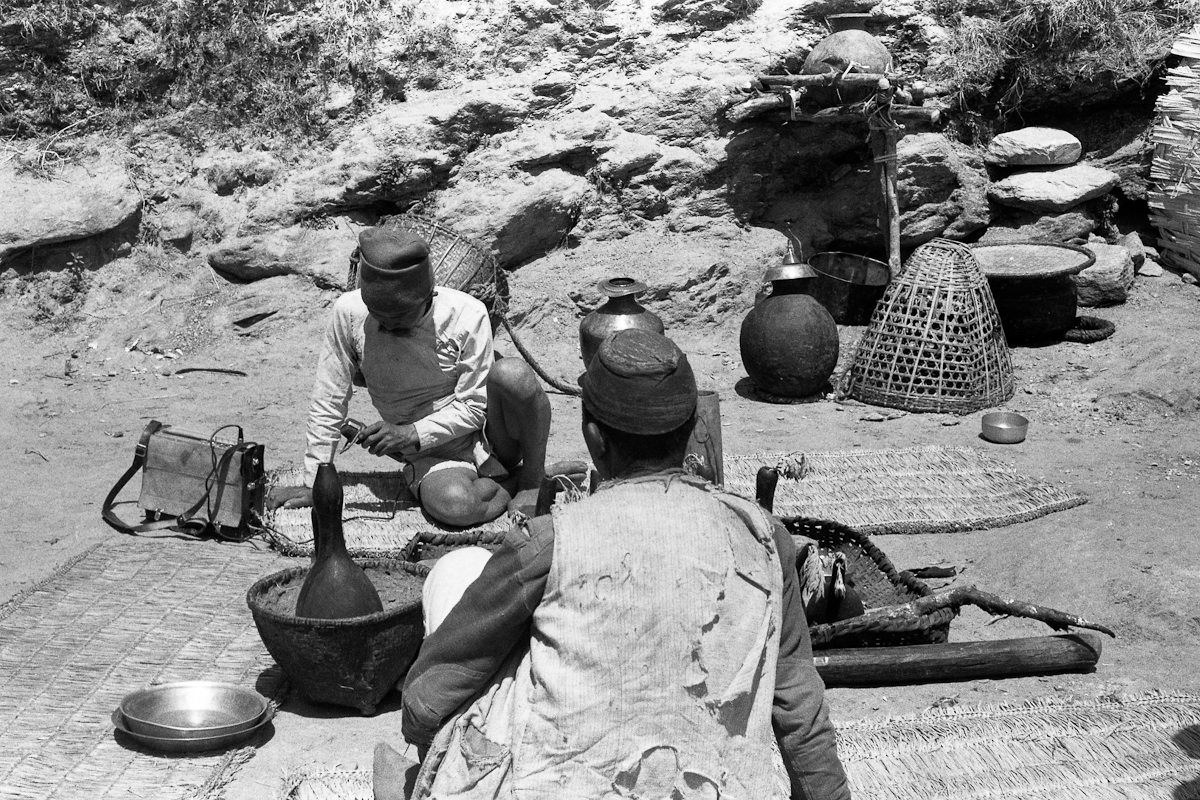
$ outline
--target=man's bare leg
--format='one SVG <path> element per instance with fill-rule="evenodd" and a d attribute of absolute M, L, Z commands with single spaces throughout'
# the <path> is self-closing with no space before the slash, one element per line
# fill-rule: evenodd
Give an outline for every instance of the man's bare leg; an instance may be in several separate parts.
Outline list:
<path fill-rule="evenodd" d="M 430 473 L 420 482 L 419 495 L 422 507 L 434 519 L 447 525 L 461 527 L 476 525 L 498 518 L 505 512 L 512 497 L 509 491 L 492 479 L 479 477 L 474 470 L 464 467 L 453 467 Z"/>
<path fill-rule="evenodd" d="M 471 470 L 455 468 L 436 471 L 426 476 L 420 485 L 420 499 L 427 513 L 438 521 L 455 526 L 470 526 L 495 519 L 504 513 L 514 498 L 531 512 L 544 476 L 546 453 L 551 421 L 550 403 L 535 373 L 523 360 L 506 358 L 495 362 L 490 370 L 487 388 L 487 437 L 496 458 L 511 474 L 502 484 L 490 478 L 480 477 Z"/>
<path fill-rule="evenodd" d="M 537 376 L 528 364 L 517 358 L 504 358 L 495 362 L 490 370 L 487 388 L 487 438 L 497 459 L 517 478 L 512 488 L 516 493 L 532 490 L 535 494 L 540 487 L 545 474 L 547 445 L 551 423 L 551 408 L 549 400 Z"/>

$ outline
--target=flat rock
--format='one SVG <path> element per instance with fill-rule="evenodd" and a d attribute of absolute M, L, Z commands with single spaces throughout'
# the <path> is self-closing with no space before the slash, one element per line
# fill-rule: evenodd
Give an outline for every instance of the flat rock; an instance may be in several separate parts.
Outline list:
<path fill-rule="evenodd" d="M 208 253 L 208 262 L 214 269 L 246 281 L 256 281 L 284 275 L 300 275 L 308 277 L 320 287 L 345 290 L 350 258 L 357 244 L 357 232 L 362 226 L 346 218 L 340 218 L 334 227 L 317 229 L 295 226 L 265 234 L 241 237 L 223 242 Z"/>
<path fill-rule="evenodd" d="M 513 268 L 558 246 L 575 226 L 585 200 L 593 194 L 593 187 L 585 178 L 558 168 L 548 168 L 536 174 L 483 174 L 474 179 L 462 180 L 438 195 L 436 206 L 431 210 L 443 224 L 470 238 L 491 244 L 501 267 Z"/>
<path fill-rule="evenodd" d="M 1017 172 L 991 185 L 988 191 L 990 198 L 1003 205 L 1032 211 L 1047 212 L 1064 212 L 1084 202 L 1103 196 L 1118 184 L 1119 177 L 1116 173 L 1086 164 L 1075 164 L 1070 166 Z"/>
<path fill-rule="evenodd" d="M 1005 214 L 994 219 L 979 241 L 983 243 L 1022 241 L 1066 242 L 1079 238 L 1085 239 L 1097 228 L 1099 221 L 1095 214 L 1084 207 L 1060 214 L 1040 214 L 1011 209 Z"/>
<path fill-rule="evenodd" d="M 352 126 L 339 146 L 312 167 L 289 175 L 285 180 L 247 191 L 249 214 L 244 226 L 255 232 L 291 225 L 302 219 L 383 202 L 406 208 L 444 184 L 459 161 L 461 151 L 484 138 L 515 129 L 528 112 L 528 103 L 518 92 L 482 87 L 467 91 L 423 92 L 407 102 L 394 104 Z"/>
<path fill-rule="evenodd" d="M 1046 127 L 1028 127 L 998 135 L 990 142 L 984 157 L 987 163 L 1001 167 L 1028 166 L 1068 165 L 1077 163 L 1082 153 L 1082 145 L 1076 137 L 1065 131 Z"/>
<path fill-rule="evenodd" d="M 0 165 L 0 185 L 5 188 L 0 194 L 0 263 L 23 250 L 92 237 L 112 230 L 131 220 L 141 207 L 141 197 L 129 179 L 123 165 L 113 159 L 100 158 L 84 164 L 62 164 L 45 177 L 18 171 L 10 161 Z"/>
<path fill-rule="evenodd" d="M 1096 260 L 1094 264 L 1074 276 L 1077 289 L 1077 301 L 1079 306 L 1092 307 L 1123 303 L 1127 298 L 1134 281 L 1134 271 L 1132 259 L 1127 249 L 1119 245 L 1091 244 L 1086 247 L 1095 254 Z"/>
<path fill-rule="evenodd" d="M 1161 277 L 1165 272 L 1162 266 L 1153 261 L 1147 260 L 1137 270 L 1136 274 L 1140 276 L 1149 277 Z"/>

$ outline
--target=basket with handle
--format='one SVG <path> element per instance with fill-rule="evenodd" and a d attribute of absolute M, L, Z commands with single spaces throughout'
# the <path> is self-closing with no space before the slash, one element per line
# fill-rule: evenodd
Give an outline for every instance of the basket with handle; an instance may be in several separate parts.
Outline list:
<path fill-rule="evenodd" d="M 906 572 L 898 571 L 884 553 L 864 534 L 837 522 L 801 517 L 780 518 L 791 534 L 807 537 L 816 541 L 822 553 L 842 552 L 847 558 L 847 574 L 866 609 L 900 605 L 930 594 L 931 590 L 923 582 Z M 958 611 L 951 608 L 943 608 L 924 615 L 902 619 L 870 620 L 854 617 L 832 623 L 809 625 L 813 649 L 837 647 L 892 646 L 916 644 L 945 643 L 948 638 L 950 623 Z"/>
<path fill-rule="evenodd" d="M 901 274 L 888 287 L 860 341 L 840 392 L 866 403 L 918 412 L 967 413 L 1002 404 L 1015 393 L 1010 354 L 988 282 L 970 248 L 957 242 L 937 238 L 913 251 Z"/>

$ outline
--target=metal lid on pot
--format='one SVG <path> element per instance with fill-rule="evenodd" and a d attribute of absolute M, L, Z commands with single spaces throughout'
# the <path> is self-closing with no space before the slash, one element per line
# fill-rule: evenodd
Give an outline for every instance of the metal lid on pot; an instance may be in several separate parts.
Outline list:
<path fill-rule="evenodd" d="M 819 277 L 819 273 L 808 263 L 801 262 L 797 256 L 792 242 L 789 240 L 786 253 L 781 264 L 767 269 L 764 274 L 763 281 L 774 281 L 810 279 Z"/>
<path fill-rule="evenodd" d="M 764 274 L 764 281 L 772 281 L 810 279 L 818 277 L 818 273 L 807 263 L 785 263 L 767 269 Z"/>

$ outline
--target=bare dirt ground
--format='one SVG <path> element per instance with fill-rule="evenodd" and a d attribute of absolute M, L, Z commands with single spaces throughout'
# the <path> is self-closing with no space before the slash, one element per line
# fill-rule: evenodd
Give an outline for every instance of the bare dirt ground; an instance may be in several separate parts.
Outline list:
<path fill-rule="evenodd" d="M 1156 690 L 1200 692 L 1200 544 L 1196 497 L 1200 482 L 1200 378 L 1196 368 L 1200 329 L 1200 290 L 1172 274 L 1138 279 L 1127 304 L 1089 312 L 1116 322 L 1117 333 L 1105 342 L 1013 349 L 1017 393 L 1004 407 L 1031 417 L 1029 438 L 1020 445 L 992 445 L 979 438 L 979 416 L 907 414 L 881 421 L 874 407 L 825 400 L 800 405 L 769 405 L 742 397 L 735 388 L 743 376 L 736 335 L 762 269 L 781 253 L 780 242 L 761 234 L 738 238 L 635 237 L 557 252 L 512 274 L 512 311 L 521 337 L 549 372 L 573 380 L 581 369 L 575 345 L 580 311 L 570 295 L 608 275 L 632 274 L 658 287 L 665 276 L 693 275 L 667 297 L 652 292 L 647 300 L 694 361 L 702 387 L 720 392 L 725 454 L 935 445 L 980 447 L 1026 473 L 1086 494 L 1086 505 L 1022 524 L 971 533 L 876 537 L 876 542 L 900 568 L 950 564 L 960 570 L 959 581 L 1078 613 L 1115 628 L 1095 673 L 828 692 L 836 720 L 891 716 L 942 704 L 1005 702 L 1043 696 L 1094 697 Z M 28 302 L 4 297 L 0 330 L 5 492 L 0 497 L 0 604 L 43 580 L 72 555 L 115 533 L 100 520 L 101 500 L 131 459 L 136 439 L 149 418 L 204 432 L 237 421 L 252 439 L 266 443 L 269 468 L 300 459 L 308 391 L 326 308 L 335 295 L 293 277 L 246 285 L 229 284 L 194 259 L 171 270 L 135 270 L 128 258 L 98 272 L 77 323 L 57 331 L 31 321 Z M 1049 634 L 1039 622 L 999 619 L 968 609 L 951 625 L 952 642 Z M 583 457 L 576 399 L 555 392 L 550 460 Z M 261 769 L 303 759 L 306 745 L 277 734 L 255 781 L 270 782 Z M 341 738 L 341 763 L 369 765 L 371 740 Z M 234 326 L 235 311 L 269 298 L 276 313 L 250 325 Z M 844 328 L 841 367 L 862 329 Z M 206 366 L 241 370 L 247 377 L 204 371 Z M 370 419 L 371 409 L 357 397 L 354 411 Z M 501 334 L 497 349 L 515 356 L 511 343 Z"/>

